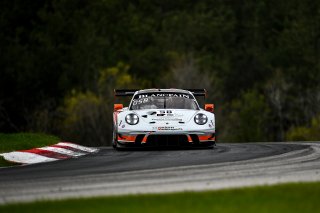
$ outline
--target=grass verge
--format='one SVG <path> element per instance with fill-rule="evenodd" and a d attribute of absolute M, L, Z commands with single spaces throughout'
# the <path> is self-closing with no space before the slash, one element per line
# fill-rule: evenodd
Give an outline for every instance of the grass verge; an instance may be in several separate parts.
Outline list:
<path fill-rule="evenodd" d="M 43 134 L 35 133 L 22 133 L 8 134 L 0 133 L 0 153 L 10 152 L 12 151 L 29 149 L 37 147 L 41 147 L 54 144 L 60 141 L 58 137 Z M 13 165 L 12 163 L 5 161 L 0 155 L 0 167 Z"/>
<path fill-rule="evenodd" d="M 311 212 L 318 212 L 320 208 L 320 204 L 319 200 L 320 194 L 320 181 L 313 183 L 302 183 L 277 185 L 225 190 L 201 192 L 190 192 L 166 194 L 145 195 L 123 196 L 74 199 L 55 201 L 45 201 L 23 204 L 13 204 L 0 206 L 0 212 L 8 212 L 12 213 L 17 212 L 44 212 L 42 213 L 50 212 L 54 213 L 75 212 L 79 213 L 84 212 L 133 212 L 150 212 L 154 213 L 161 212 L 181 212 L 186 213 L 190 212 L 194 213 L 199 212 L 221 212 L 225 213 L 234 212 L 258 213 L 270 212 L 274 213 Z"/>

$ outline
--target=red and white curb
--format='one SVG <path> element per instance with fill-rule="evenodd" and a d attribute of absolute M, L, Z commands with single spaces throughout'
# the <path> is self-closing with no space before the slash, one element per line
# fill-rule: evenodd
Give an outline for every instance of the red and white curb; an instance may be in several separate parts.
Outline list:
<path fill-rule="evenodd" d="M 100 151 L 96 148 L 87 147 L 67 142 L 61 142 L 54 145 L 38 148 L 28 150 L 24 150 L 5 153 L 0 154 L 5 160 L 16 163 L 27 164 L 32 164 L 37 163 L 48 162 L 65 159 L 75 158 Z"/>

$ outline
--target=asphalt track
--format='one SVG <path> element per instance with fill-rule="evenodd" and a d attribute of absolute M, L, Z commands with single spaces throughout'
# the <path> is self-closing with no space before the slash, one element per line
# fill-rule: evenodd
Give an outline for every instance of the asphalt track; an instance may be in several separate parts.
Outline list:
<path fill-rule="evenodd" d="M 109 147 L 101 148 L 100 152 L 76 159 L 64 160 L 40 164 L 0 169 L 0 203 L 25 202 L 43 199 L 58 199 L 76 197 L 146 193 L 155 193 L 184 191 L 189 190 L 193 191 L 268 184 L 303 181 L 320 181 L 320 142 L 298 143 L 286 143 L 263 143 L 219 144 L 213 149 L 164 149 L 116 151 Z"/>

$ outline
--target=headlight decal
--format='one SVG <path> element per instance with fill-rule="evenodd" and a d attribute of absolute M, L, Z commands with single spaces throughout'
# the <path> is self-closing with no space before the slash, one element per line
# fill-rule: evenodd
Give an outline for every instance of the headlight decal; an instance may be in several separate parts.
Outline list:
<path fill-rule="evenodd" d="M 125 121 L 130 125 L 135 125 L 139 122 L 139 118 L 138 115 L 134 114 L 135 113 L 131 113 L 127 115 L 126 114 Z"/>
<path fill-rule="evenodd" d="M 199 113 L 195 115 L 194 119 L 195 123 L 199 125 L 203 125 L 207 123 L 208 119 L 206 115 L 202 113 Z"/>

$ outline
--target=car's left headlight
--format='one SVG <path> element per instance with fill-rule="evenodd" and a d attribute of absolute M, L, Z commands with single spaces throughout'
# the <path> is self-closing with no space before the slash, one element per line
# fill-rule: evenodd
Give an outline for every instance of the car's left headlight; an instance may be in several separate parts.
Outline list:
<path fill-rule="evenodd" d="M 207 123 L 208 119 L 206 115 L 201 113 L 197 113 L 199 114 L 195 115 L 194 119 L 195 123 L 199 125 L 203 125 Z"/>
<path fill-rule="evenodd" d="M 128 124 L 131 125 L 135 125 L 139 122 L 139 118 L 136 114 L 132 113 L 131 113 L 127 115 L 126 115 L 125 119 Z"/>

